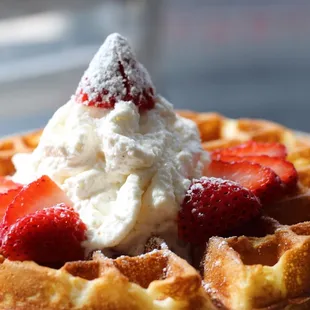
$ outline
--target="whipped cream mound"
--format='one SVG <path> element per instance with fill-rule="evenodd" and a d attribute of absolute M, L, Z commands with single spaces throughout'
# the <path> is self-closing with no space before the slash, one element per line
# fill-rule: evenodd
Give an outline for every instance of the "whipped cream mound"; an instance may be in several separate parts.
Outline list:
<path fill-rule="evenodd" d="M 27 183 L 43 175 L 47 175 L 63 189 L 72 201 L 74 207 L 87 227 L 87 239 L 84 243 L 87 252 L 98 249 L 111 249 L 125 254 L 136 255 L 143 253 L 145 243 L 150 236 L 155 235 L 162 236 L 173 250 L 180 246 L 177 236 L 177 216 L 179 208 L 192 179 L 200 177 L 204 167 L 209 161 L 209 157 L 202 149 L 199 135 L 196 125 L 191 121 L 176 115 L 171 104 L 159 96 L 154 96 L 154 105 L 152 109 L 141 112 L 140 106 L 131 100 L 116 100 L 114 107 L 108 109 L 79 103 L 73 95 L 69 102 L 60 108 L 53 116 L 45 128 L 38 146 L 32 154 L 18 154 L 14 156 L 13 161 L 17 171 L 13 178 L 16 182 Z M 140 82 L 139 77 L 147 74 L 131 70 L 130 80 Z M 108 46 L 120 50 L 115 46 L 116 42 L 110 42 Z M 115 38 L 119 43 L 119 35 L 114 35 L 108 39 Z M 105 86 L 110 91 L 118 82 L 116 84 Z"/>

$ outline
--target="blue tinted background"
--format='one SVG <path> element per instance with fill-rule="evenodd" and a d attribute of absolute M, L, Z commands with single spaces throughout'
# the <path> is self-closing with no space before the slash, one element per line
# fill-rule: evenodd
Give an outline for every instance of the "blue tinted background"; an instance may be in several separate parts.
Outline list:
<path fill-rule="evenodd" d="M 159 91 L 177 107 L 200 111 L 217 111 L 232 117 L 257 117 L 271 119 L 300 130 L 310 131 L 310 1 L 271 1 L 254 0 L 240 1 L 210 1 L 164 0 L 136 1 L 60 0 L 50 1 L 28 0 L 1 0 L 0 5 L 0 135 L 43 126 L 55 110 L 69 99 L 92 56 L 109 33 L 117 31 L 129 38 L 136 50 L 141 61 L 148 68 Z"/>

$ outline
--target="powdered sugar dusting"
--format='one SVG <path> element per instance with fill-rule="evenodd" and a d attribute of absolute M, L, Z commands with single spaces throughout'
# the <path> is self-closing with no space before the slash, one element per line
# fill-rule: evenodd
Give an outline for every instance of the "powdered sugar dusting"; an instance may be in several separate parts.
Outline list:
<path fill-rule="evenodd" d="M 200 180 L 201 181 L 203 181 L 201 182 L 207 181 L 214 184 L 222 184 L 235 185 L 239 185 L 239 184 L 233 181 L 225 179 L 213 177 L 207 177 L 203 176 Z M 198 179 L 197 181 L 199 181 Z"/>
<path fill-rule="evenodd" d="M 120 35 L 115 33 L 108 36 L 104 43 L 94 57 L 84 74 L 80 82 L 76 92 L 76 101 L 89 106 L 94 106 L 104 108 L 113 108 L 116 102 L 121 101 L 133 101 L 139 108 L 146 109 L 154 108 L 154 87 L 150 77 L 146 69 L 136 60 L 136 56 L 125 38 Z"/>
<path fill-rule="evenodd" d="M 193 182 L 189 189 L 188 188 L 187 194 L 191 194 L 193 192 L 204 191 L 204 187 L 203 184 L 207 183 L 218 184 L 218 185 L 222 184 L 226 184 L 230 186 L 235 185 L 235 186 L 239 186 L 238 183 L 237 183 L 233 181 L 219 178 L 211 177 L 206 177 L 204 176 L 199 179 L 193 179 Z"/>
<path fill-rule="evenodd" d="M 200 183 L 194 183 L 191 188 L 191 190 L 204 190 L 204 188 L 202 184 Z"/>

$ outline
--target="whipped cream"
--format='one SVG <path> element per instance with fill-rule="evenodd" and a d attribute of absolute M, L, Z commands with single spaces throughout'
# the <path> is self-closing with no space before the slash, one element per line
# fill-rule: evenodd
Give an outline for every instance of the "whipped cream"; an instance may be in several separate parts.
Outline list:
<path fill-rule="evenodd" d="M 72 201 L 75 209 L 87 226 L 87 239 L 84 243 L 87 252 L 97 249 L 112 249 L 126 254 L 135 255 L 142 253 L 147 239 L 153 235 L 160 235 L 173 248 L 178 245 L 173 244 L 177 239 L 177 215 L 180 205 L 193 178 L 199 178 L 210 157 L 202 150 L 199 134 L 196 125 L 191 121 L 176 115 L 171 104 L 161 97 L 156 95 L 153 109 L 141 112 L 135 102 L 118 100 L 112 109 L 107 109 L 84 105 L 76 102 L 76 97 L 72 96 L 69 102 L 60 108 L 50 120 L 44 130 L 38 146 L 32 154 L 18 154 L 14 156 L 13 161 L 17 171 L 13 178 L 16 182 L 27 183 L 43 175 L 47 175 L 63 189 Z"/>

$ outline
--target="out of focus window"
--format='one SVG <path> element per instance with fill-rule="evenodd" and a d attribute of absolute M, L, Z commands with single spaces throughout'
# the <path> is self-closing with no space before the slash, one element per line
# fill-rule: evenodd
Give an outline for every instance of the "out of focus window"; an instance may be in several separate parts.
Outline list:
<path fill-rule="evenodd" d="M 31 0 L 25 1 L 0 1 L 0 136 L 43 126 L 55 110 L 69 99 L 92 56 L 109 33 L 118 32 L 128 37 L 137 52 L 139 58 L 149 70 L 158 90 L 178 108 L 193 109 L 200 111 L 217 111 L 232 117 L 256 117 L 272 119 L 299 130 L 310 131 L 310 46 L 310 1 L 254 1 L 207 1 L 165 0 L 137 1 L 65 0 L 49 1 Z"/>

